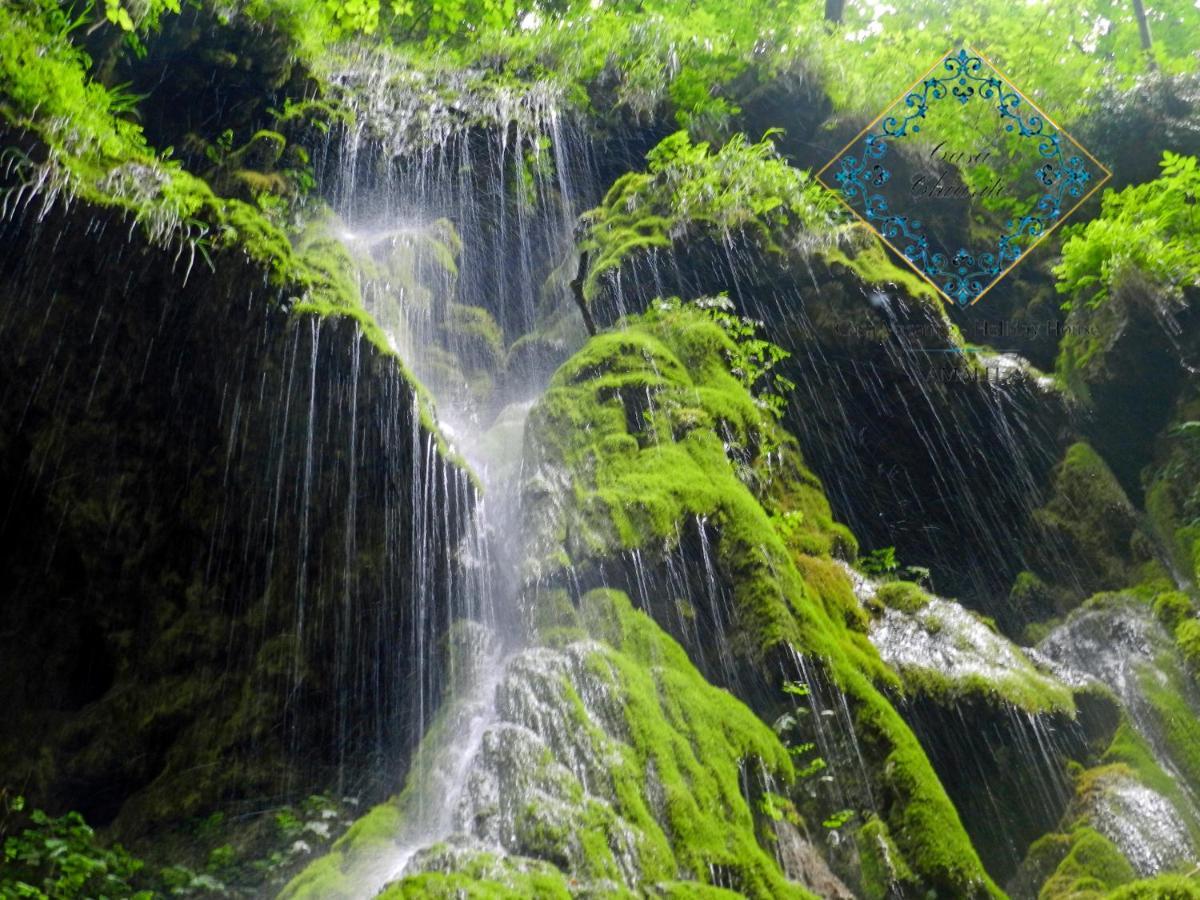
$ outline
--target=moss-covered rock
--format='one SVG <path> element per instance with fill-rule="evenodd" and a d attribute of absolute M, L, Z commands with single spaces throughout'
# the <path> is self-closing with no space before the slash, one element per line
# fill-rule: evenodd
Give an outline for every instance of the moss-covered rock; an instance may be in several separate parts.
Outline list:
<path fill-rule="evenodd" d="M 964 834 L 944 828 L 945 816 L 958 820 L 912 734 L 871 682 L 896 683 L 862 633 L 864 621 L 848 576 L 831 562 L 829 554 L 854 552 L 843 529 L 833 524 L 818 482 L 800 466 L 797 449 L 728 369 L 739 350 L 722 328 L 701 312 L 669 304 L 617 332 L 596 337 L 557 373 L 545 398 L 533 409 L 528 428 L 526 505 L 535 517 L 539 581 L 577 592 L 580 585 L 603 583 L 625 585 L 718 681 L 735 668 L 742 688 L 776 710 L 780 701 L 764 699 L 779 688 L 753 679 L 757 666 L 796 670 L 796 652 L 814 661 L 834 692 L 844 693 L 861 753 L 870 761 L 868 791 L 915 881 L 967 894 L 992 890 Z M 706 570 L 690 575 L 689 611 L 644 584 L 662 585 L 669 592 L 674 553 L 705 561 Z M 732 667 L 695 636 L 715 631 L 722 633 L 737 663 Z"/>
<path fill-rule="evenodd" d="M 558 626 L 544 633 L 552 647 L 522 651 L 507 662 L 496 692 L 497 720 L 486 729 L 470 760 L 454 813 L 459 845 L 502 846 L 507 854 L 502 870 L 525 870 L 519 879 L 479 874 L 479 857 L 432 848 L 414 855 L 401 877 L 383 896 L 425 896 L 419 891 L 475 881 L 499 881 L 517 892 L 529 873 L 551 873 L 564 888 L 618 895 L 649 890 L 660 883 L 687 882 L 699 891 L 706 885 L 750 897 L 811 896 L 798 886 L 788 883 L 760 837 L 759 795 L 771 784 L 784 791 L 795 776 L 788 752 L 772 731 L 734 698 L 706 683 L 681 648 L 617 591 L 594 591 L 582 598 L 571 633 Z M 284 895 L 331 897 L 362 888 L 380 854 L 394 853 L 425 786 L 414 783 L 398 801 L 376 808 L 335 845 L 334 852 L 299 877 Z M 432 757 L 454 749 L 436 746 L 440 735 L 455 733 L 438 726 L 430 734 Z"/>
<path fill-rule="evenodd" d="M 1060 713 L 1073 717 L 1076 712 L 1071 689 L 1043 668 L 977 616 L 953 602 L 930 597 L 913 584 L 896 582 L 881 584 L 874 597 L 886 605 L 870 628 L 870 637 L 884 661 L 899 672 L 908 692 L 932 698 L 949 707 L 972 698 L 1011 706 L 1033 714 Z"/>
<path fill-rule="evenodd" d="M 1070 606 L 1094 591 L 1119 589 L 1147 578 L 1162 577 L 1156 568 L 1150 543 L 1139 527 L 1137 512 L 1105 461 L 1086 443 L 1078 442 L 1069 447 L 1054 471 L 1052 491 L 1047 502 L 1034 513 L 1037 545 L 1030 548 L 1030 557 L 1037 559 L 1043 581 L 1030 573 L 1012 588 L 1017 598 L 1034 615 L 1043 618 L 1069 610 Z M 1047 602 L 1055 604 L 1048 609 L 1029 608 Z"/>
<path fill-rule="evenodd" d="M 1038 894 L 1039 900 L 1054 900 L 1067 897 L 1102 897 L 1109 891 L 1134 879 L 1135 872 L 1113 843 L 1092 829 L 1082 826 L 1071 833 L 1065 848 L 1065 855 Z"/>

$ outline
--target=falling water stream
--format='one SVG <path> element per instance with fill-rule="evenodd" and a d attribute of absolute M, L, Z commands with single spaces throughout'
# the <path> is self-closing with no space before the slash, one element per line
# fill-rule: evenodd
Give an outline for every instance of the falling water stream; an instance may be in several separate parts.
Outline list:
<path fill-rule="evenodd" d="M 470 805 L 468 775 L 498 717 L 496 695 L 509 664 L 528 640 L 519 600 L 525 553 L 520 498 L 524 422 L 558 360 L 582 341 L 578 329 L 556 332 L 553 358 L 498 367 L 493 357 L 516 337 L 553 327 L 554 303 L 546 304 L 542 286 L 547 270 L 568 259 L 576 216 L 594 199 L 594 185 L 572 181 L 588 168 L 588 144 L 559 115 L 555 94 L 543 85 L 523 97 L 499 93 L 474 112 L 498 125 L 480 132 L 465 129 L 456 109 L 429 103 L 421 84 L 407 82 L 389 59 L 366 55 L 348 62 L 341 77 L 360 124 L 330 148 L 324 179 L 342 219 L 332 230 L 359 263 L 361 295 L 399 355 L 432 394 L 437 428 L 477 478 L 476 501 L 455 556 L 457 594 L 453 596 L 446 670 L 435 674 L 442 702 L 432 718 L 419 723 L 422 733 L 400 800 L 404 822 L 393 849 L 356 874 L 357 891 L 368 898 L 402 875 L 416 854 L 457 832 L 470 831 L 464 812 Z M 494 318 L 501 347 L 481 345 L 479 330 Z M 456 316 L 479 326 L 467 335 L 452 331 Z M 470 90 L 454 84 L 462 102 L 472 102 Z M 482 390 L 470 375 L 486 380 Z"/>

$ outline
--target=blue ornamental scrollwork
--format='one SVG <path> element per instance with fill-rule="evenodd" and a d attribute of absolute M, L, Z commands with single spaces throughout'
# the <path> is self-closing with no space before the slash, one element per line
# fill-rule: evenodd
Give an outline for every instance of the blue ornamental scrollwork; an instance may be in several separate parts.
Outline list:
<path fill-rule="evenodd" d="M 1082 198 L 1094 176 L 1080 155 L 1064 156 L 1062 136 L 1050 127 L 1044 117 L 978 57 L 963 49 L 949 56 L 902 98 L 895 113 L 882 118 L 877 128 L 865 136 L 860 153 L 843 156 L 834 175 L 840 195 L 914 265 L 929 276 L 940 289 L 962 307 L 970 303 L 1015 262 L 1060 218 L 1069 198 Z M 993 251 L 973 252 L 960 246 L 954 253 L 933 252 L 920 222 L 890 208 L 880 190 L 892 177 L 886 163 L 890 142 L 919 133 L 932 105 L 951 97 L 961 106 L 981 100 L 994 106 L 1006 132 L 1037 140 L 1038 163 L 1033 175 L 1040 194 L 1029 213 L 1008 219 Z"/>

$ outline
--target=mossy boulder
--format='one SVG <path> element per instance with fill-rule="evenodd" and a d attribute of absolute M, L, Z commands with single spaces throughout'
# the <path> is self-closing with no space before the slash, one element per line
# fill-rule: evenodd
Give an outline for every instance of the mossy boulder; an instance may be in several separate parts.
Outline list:
<path fill-rule="evenodd" d="M 982 619 L 954 602 L 930 597 L 914 585 L 896 581 L 879 587 L 874 597 L 885 606 L 870 627 L 869 636 L 885 662 L 899 672 L 909 694 L 926 696 L 949 707 L 972 698 L 1004 705 L 1035 714 L 1063 714 L 1074 718 L 1075 708 L 1071 688 L 997 632 Z"/>
<path fill-rule="evenodd" d="M 668 303 L 617 331 L 594 338 L 556 374 L 545 397 L 533 408 L 527 429 L 526 509 L 536 518 L 535 568 L 542 589 L 559 586 L 576 601 L 589 586 L 620 586 L 678 639 L 709 677 L 732 688 L 772 718 L 784 707 L 774 671 L 792 672 L 833 705 L 841 694 L 869 769 L 856 791 L 869 791 L 916 883 L 935 885 L 966 895 L 993 891 L 962 831 L 945 829 L 943 816 L 958 819 L 914 737 L 873 683 L 898 684 L 864 635 L 865 614 L 854 597 L 851 579 L 833 560 L 833 553 L 852 558 L 855 546 L 845 529 L 833 523 L 819 482 L 804 469 L 795 445 L 729 368 L 738 351 L 729 335 L 700 309 Z M 725 637 L 716 647 L 698 636 L 715 632 Z"/>
<path fill-rule="evenodd" d="M 763 838 L 758 798 L 769 784 L 786 791 L 795 774 L 788 752 L 772 731 L 732 696 L 707 684 L 680 647 L 617 591 L 593 591 L 581 599 L 571 631 L 560 626 L 544 633 L 551 646 L 521 651 L 507 661 L 496 690 L 496 720 L 483 734 L 467 768 L 461 793 L 452 792 L 456 851 L 438 845 L 413 855 L 403 874 L 382 896 L 421 896 L 422 886 L 461 881 L 479 868 L 478 846 L 502 846 L 507 854 L 500 868 L 525 873 L 515 880 L 492 874 L 482 880 L 519 885 L 532 873 L 567 887 L 621 896 L 676 882 L 674 890 L 720 888 L 750 897 L 812 896 L 785 878 Z M 402 797 L 372 812 L 335 845 L 334 852 L 297 878 L 284 896 L 340 896 L 354 886 L 360 892 L 381 855 L 396 854 L 427 785 L 412 782 Z M 439 722 L 430 733 L 425 751 L 436 771 L 438 755 L 454 749 L 436 743 L 456 733 Z"/>
<path fill-rule="evenodd" d="M 1051 494 L 1045 504 L 1033 513 L 1037 528 L 1036 545 L 1030 547 L 1030 557 L 1037 561 L 1038 574 L 1023 574 L 1013 587 L 1014 596 L 1032 616 L 1044 618 L 1063 613 L 1092 592 L 1122 588 L 1138 582 L 1154 567 L 1152 546 L 1139 525 L 1137 511 L 1104 459 L 1086 443 L 1078 442 L 1070 446 L 1054 470 Z M 1049 609 L 1036 607 L 1047 602 L 1055 604 Z"/>

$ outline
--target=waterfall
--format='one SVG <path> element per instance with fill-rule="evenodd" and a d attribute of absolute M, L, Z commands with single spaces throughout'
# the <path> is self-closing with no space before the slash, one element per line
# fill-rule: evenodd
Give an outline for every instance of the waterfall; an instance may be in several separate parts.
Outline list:
<path fill-rule="evenodd" d="M 560 99 L 548 82 L 520 95 L 504 92 L 481 98 L 460 72 L 447 75 L 458 104 L 429 105 L 423 85 L 387 54 L 363 52 L 347 58 L 335 79 L 355 113 L 355 126 L 333 136 L 321 161 L 321 180 L 339 218 L 327 226 L 357 261 L 360 294 L 397 354 L 431 393 L 436 426 L 476 479 L 467 527 L 454 552 L 446 655 L 421 644 L 428 630 L 417 627 L 412 650 L 420 695 L 419 743 L 400 800 L 404 821 L 393 847 L 357 872 L 354 890 L 366 898 L 402 875 L 413 856 L 458 832 L 471 829 L 462 812 L 471 805 L 469 774 L 497 722 L 496 693 L 514 656 L 528 644 L 528 621 L 520 599 L 527 568 L 520 497 L 524 419 L 552 371 L 584 339 L 564 279 L 552 276 L 573 263 L 575 218 L 596 199 L 587 140 L 560 109 Z M 414 543 L 421 548 L 442 539 L 438 515 L 413 524 L 423 536 Z M 534 334 L 546 345 L 541 353 L 514 354 L 513 341 Z M 417 616 L 431 595 L 418 587 L 410 601 Z"/>

